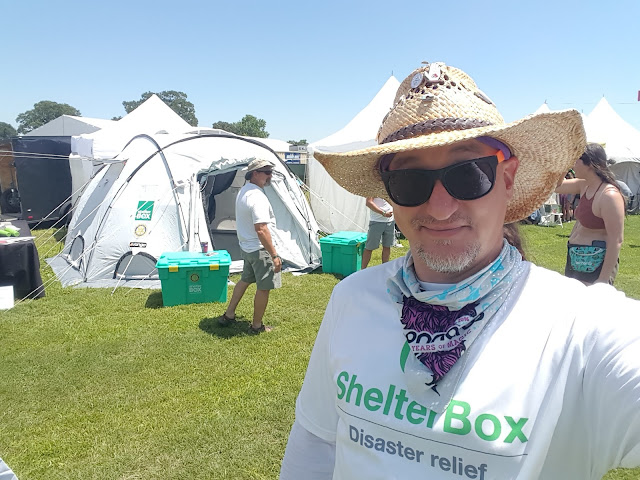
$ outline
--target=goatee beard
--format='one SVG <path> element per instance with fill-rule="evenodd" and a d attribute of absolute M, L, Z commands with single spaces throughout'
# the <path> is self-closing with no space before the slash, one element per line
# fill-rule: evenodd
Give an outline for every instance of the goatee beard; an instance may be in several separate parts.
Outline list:
<path fill-rule="evenodd" d="M 430 270 L 440 273 L 450 274 L 454 274 L 463 272 L 472 266 L 476 259 L 480 251 L 480 244 L 476 241 L 467 246 L 462 253 L 454 254 L 437 254 L 433 251 L 425 250 L 423 246 L 419 245 L 417 249 L 417 255 Z M 451 245 L 451 240 L 442 240 L 434 243 L 441 245 Z"/>

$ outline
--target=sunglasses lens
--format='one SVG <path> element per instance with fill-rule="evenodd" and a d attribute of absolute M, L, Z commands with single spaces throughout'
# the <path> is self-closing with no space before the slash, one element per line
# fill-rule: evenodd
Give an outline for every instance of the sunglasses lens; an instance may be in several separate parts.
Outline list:
<path fill-rule="evenodd" d="M 388 193 L 391 199 L 397 204 L 403 206 L 417 206 L 427 201 L 430 196 L 434 186 L 434 182 L 428 171 L 406 170 L 398 170 L 384 173 L 383 179 Z"/>
<path fill-rule="evenodd" d="M 420 205 L 428 201 L 432 193 L 436 180 L 440 179 L 447 192 L 453 197 L 459 200 L 473 200 L 481 197 L 490 192 L 494 185 L 496 168 L 498 161 L 495 155 L 465 162 L 438 170 L 423 170 L 411 169 L 380 172 L 389 197 L 398 205 L 411 207 Z"/>
<path fill-rule="evenodd" d="M 448 192 L 455 198 L 461 200 L 471 200 L 479 198 L 490 192 L 494 184 L 495 176 L 495 167 L 491 161 L 487 161 L 481 160 L 465 163 L 450 169 L 446 172 L 443 178 L 443 183 Z"/>

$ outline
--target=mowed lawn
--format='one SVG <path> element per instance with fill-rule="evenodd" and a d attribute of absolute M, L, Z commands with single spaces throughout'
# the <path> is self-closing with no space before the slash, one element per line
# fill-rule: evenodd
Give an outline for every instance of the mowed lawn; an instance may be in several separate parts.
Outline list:
<path fill-rule="evenodd" d="M 221 303 L 162 307 L 161 291 L 61 288 L 43 260 L 41 267 L 47 295 L 41 300 L 21 302 L 9 311 L 0 311 L 0 455 L 15 471 L 21 480 L 46 479 L 276 479 L 294 415 L 294 405 L 326 303 L 339 278 L 331 274 L 317 273 L 302 276 L 284 275 L 282 288 L 272 293 L 265 321 L 275 327 L 272 333 L 255 337 L 246 335 L 254 289 L 250 288 L 238 311 L 240 323 L 224 330 L 214 320 L 225 308 Z M 563 271 L 570 225 L 563 227 L 522 226 L 530 260 L 554 270 Z M 636 299 L 640 296 L 640 216 L 628 217 L 617 286 Z M 61 247 L 61 231 L 37 230 L 37 242 L 41 258 L 53 256 Z M 640 478 L 640 470 L 617 470 L 605 478 L 619 480 Z M 545 297 L 568 302 L 562 292 L 552 291 Z M 406 247 L 393 249 L 393 258 L 405 254 Z M 374 253 L 372 264 L 380 263 L 380 250 Z"/>

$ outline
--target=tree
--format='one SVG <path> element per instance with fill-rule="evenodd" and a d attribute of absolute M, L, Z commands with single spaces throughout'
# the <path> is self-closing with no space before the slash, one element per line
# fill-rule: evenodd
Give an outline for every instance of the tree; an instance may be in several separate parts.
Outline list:
<path fill-rule="evenodd" d="M 258 118 L 252 115 L 246 114 L 240 121 L 232 123 L 221 121 L 215 122 L 211 127 L 221 129 L 239 135 L 263 138 L 267 138 L 270 134 L 265 130 L 266 126 L 266 121 Z"/>
<path fill-rule="evenodd" d="M 221 121 L 220 121 L 213 123 L 212 128 L 224 130 L 224 131 L 232 133 L 237 133 L 233 130 L 236 130 L 235 123 L 232 123 Z"/>
<path fill-rule="evenodd" d="M 296 146 L 298 146 L 307 145 L 308 143 L 306 139 L 302 139 L 297 141 L 295 140 L 289 140 L 286 142 Z"/>
<path fill-rule="evenodd" d="M 81 114 L 79 110 L 67 104 L 63 104 L 51 101 L 41 101 L 33 105 L 33 109 L 20 114 L 15 118 L 18 125 L 17 133 L 22 134 L 27 133 L 57 118 L 62 115 L 80 116 Z"/>
<path fill-rule="evenodd" d="M 195 107 L 192 102 L 188 101 L 187 96 L 184 92 L 174 91 L 169 91 L 155 92 L 158 97 L 175 112 L 188 123 L 192 126 L 197 126 L 198 121 L 195 115 Z M 152 96 L 154 93 L 149 91 L 142 94 L 141 99 L 136 101 L 123 101 L 122 103 L 127 113 L 131 112 L 141 104 Z"/>
<path fill-rule="evenodd" d="M 12 137 L 16 135 L 17 133 L 15 129 L 12 125 L 9 124 L 4 122 L 0 122 L 0 141 L 5 140 L 7 140 Z"/>

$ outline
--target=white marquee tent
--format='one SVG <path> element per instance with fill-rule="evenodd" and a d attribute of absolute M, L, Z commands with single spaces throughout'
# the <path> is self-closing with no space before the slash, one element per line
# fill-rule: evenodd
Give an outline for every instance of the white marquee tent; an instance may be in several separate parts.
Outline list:
<path fill-rule="evenodd" d="M 154 94 L 134 110 L 113 124 L 94 133 L 73 137 L 71 143 L 71 151 L 79 156 L 99 160 L 112 159 L 121 152 L 130 139 L 139 134 L 154 134 L 162 130 L 169 132 L 184 132 L 193 128 L 158 97 Z"/>
<path fill-rule="evenodd" d="M 624 181 L 635 195 L 631 207 L 638 210 L 640 195 L 640 132 L 620 117 L 607 100 L 603 97 L 588 115 L 582 114 L 583 122 L 588 141 L 601 144 L 605 149 L 608 159 L 613 163 L 610 168 L 618 180 Z M 546 102 L 534 113 L 549 112 L 549 108 Z"/>
<path fill-rule="evenodd" d="M 602 144 L 606 150 L 608 159 L 614 163 L 610 167 L 617 179 L 626 183 L 635 195 L 634 205 L 636 209 L 640 192 L 640 132 L 620 117 L 611 106 L 604 97 L 603 97 L 588 116 L 585 125 L 588 141 Z"/>
<path fill-rule="evenodd" d="M 86 117 L 65 115 L 61 115 L 55 119 L 29 132 L 24 136 L 71 136 L 85 134 L 89 134 L 110 126 L 116 122 L 109 120 Z"/>
<path fill-rule="evenodd" d="M 191 126 L 154 94 L 134 110 L 122 118 L 99 130 L 89 134 L 78 135 L 71 137 L 71 153 L 69 160 L 72 178 L 72 189 L 73 195 L 72 204 L 75 204 L 83 188 L 102 164 L 117 156 L 134 136 L 141 134 L 154 134 L 162 131 L 174 133 L 182 133 L 195 128 Z"/>
<path fill-rule="evenodd" d="M 617 162 L 631 160 L 640 161 L 640 132 L 621 118 L 604 97 L 603 97 L 592 111 L 588 114 L 585 126 L 587 137 L 590 142 L 596 142 L 604 145 L 608 158 Z"/>
<path fill-rule="evenodd" d="M 311 206 L 320 227 L 324 231 L 331 233 L 339 231 L 367 231 L 369 219 L 369 210 L 365 205 L 365 199 L 350 193 L 338 185 L 330 176 L 318 161 L 311 155 L 309 159 L 308 170 L 308 181 L 311 192 Z M 329 136 L 310 145 L 310 151 L 316 150 L 338 152 L 342 152 L 360 148 L 365 148 L 376 144 L 376 136 L 383 118 L 391 108 L 400 82 L 392 75 L 367 106 L 361 111 L 342 129 Z"/>

